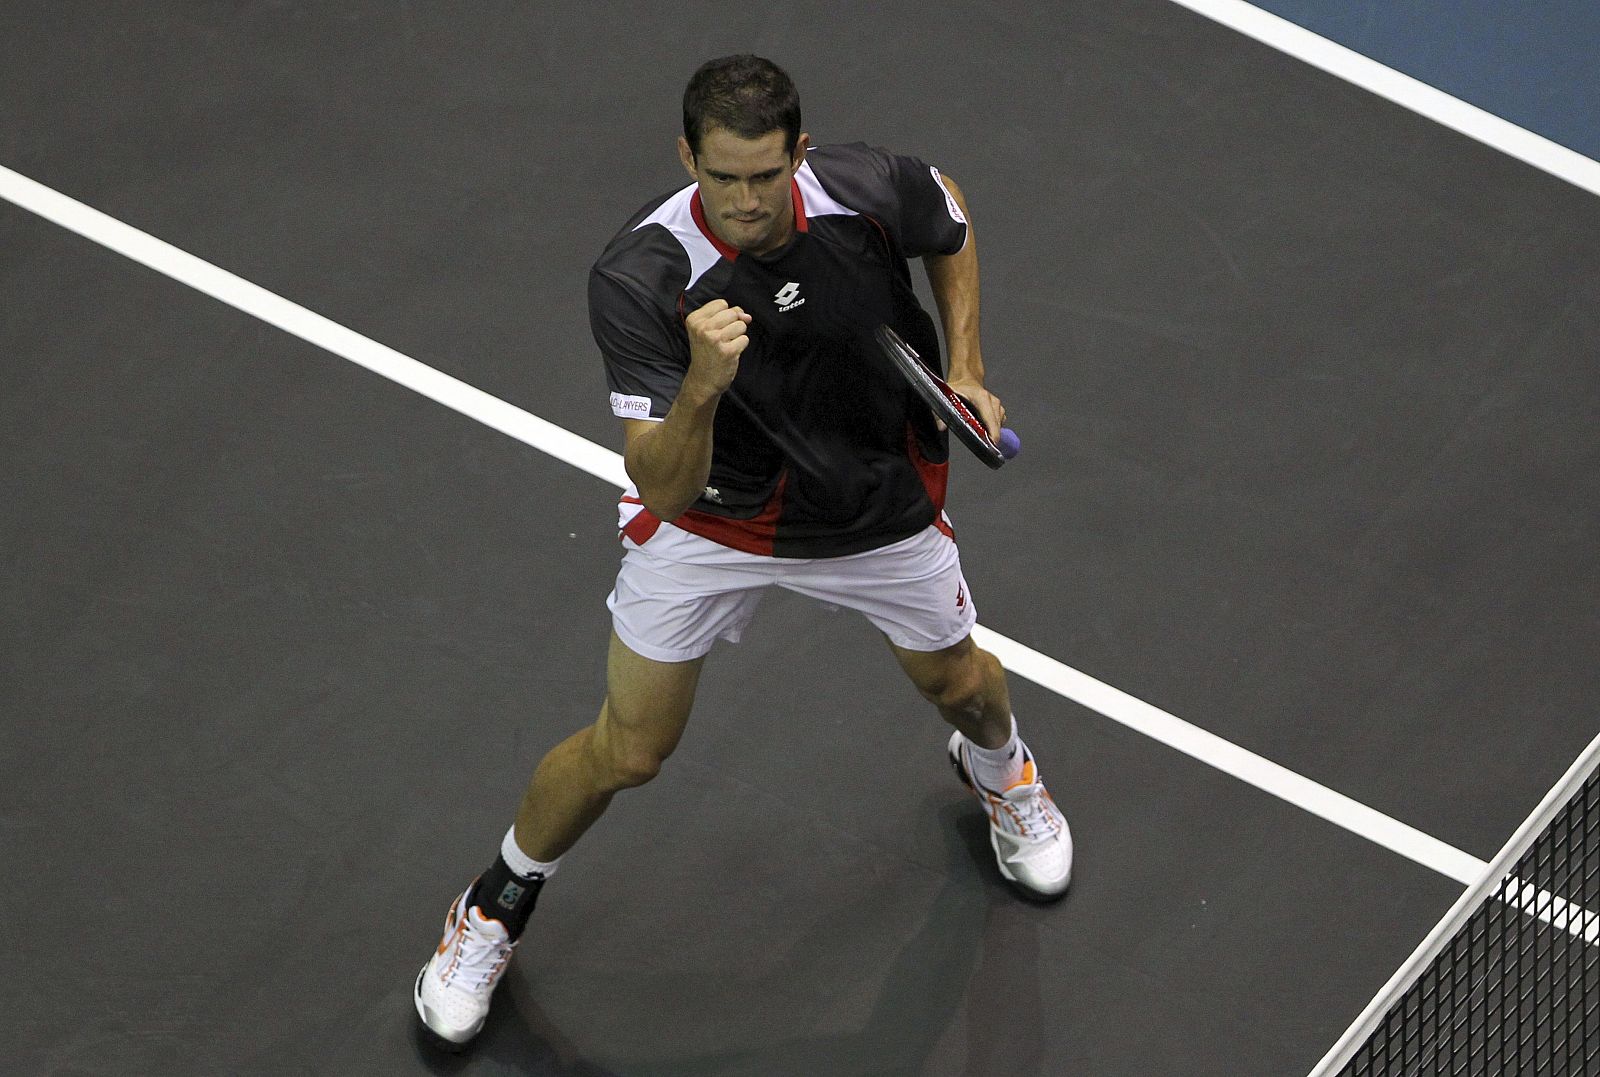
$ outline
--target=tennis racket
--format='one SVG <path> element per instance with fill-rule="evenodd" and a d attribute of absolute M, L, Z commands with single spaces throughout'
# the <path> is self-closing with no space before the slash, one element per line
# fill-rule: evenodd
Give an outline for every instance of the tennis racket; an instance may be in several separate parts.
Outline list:
<path fill-rule="evenodd" d="M 991 469 L 998 469 L 1020 452 L 1020 438 L 1010 428 L 1003 428 L 997 443 L 988 436 L 986 429 L 969 402 L 959 395 L 922 360 L 916 351 L 887 325 L 879 325 L 874 333 L 880 348 L 917 394 L 968 448 Z"/>

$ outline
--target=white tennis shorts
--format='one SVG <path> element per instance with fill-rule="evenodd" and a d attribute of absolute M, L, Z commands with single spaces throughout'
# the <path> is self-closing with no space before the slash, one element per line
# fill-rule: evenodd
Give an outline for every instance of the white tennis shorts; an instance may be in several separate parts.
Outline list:
<path fill-rule="evenodd" d="M 977 623 L 974 603 L 961 571 L 955 540 L 932 525 L 919 534 L 884 547 L 852 555 L 814 559 L 773 558 L 732 549 L 664 522 L 642 546 L 624 536 L 625 554 L 608 604 L 618 638 L 637 654 L 661 662 L 685 661 L 705 656 L 718 638 L 737 643 L 766 590 L 774 585 L 861 613 L 897 646 L 914 651 L 937 651 L 962 641 Z"/>

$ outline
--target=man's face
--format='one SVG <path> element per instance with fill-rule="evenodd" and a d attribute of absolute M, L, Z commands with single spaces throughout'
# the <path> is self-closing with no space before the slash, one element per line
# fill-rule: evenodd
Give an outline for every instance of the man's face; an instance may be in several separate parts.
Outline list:
<path fill-rule="evenodd" d="M 713 128 L 702 135 L 699 156 L 692 154 L 686 140 L 679 137 L 679 153 L 685 167 L 698 182 L 706 221 L 721 240 L 741 252 L 765 254 L 787 243 L 794 231 L 794 216 L 790 182 L 803 161 L 809 138 L 803 134 L 798 138 L 793 155 L 785 152 L 785 133 L 777 129 L 755 139 L 744 139 L 723 128 Z"/>

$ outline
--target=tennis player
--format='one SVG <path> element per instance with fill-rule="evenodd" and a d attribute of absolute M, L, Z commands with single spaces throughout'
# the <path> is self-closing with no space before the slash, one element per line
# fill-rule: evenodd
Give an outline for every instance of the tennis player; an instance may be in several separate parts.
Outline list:
<path fill-rule="evenodd" d="M 744 55 L 709 61 L 686 88 L 678 155 L 694 182 L 643 207 L 603 251 L 590 276 L 591 325 L 606 367 L 612 411 L 623 420 L 630 487 L 620 504 L 621 566 L 608 604 L 613 616 L 605 699 L 596 722 L 556 746 L 537 766 L 495 862 L 457 898 L 414 991 L 419 1018 L 447 1046 L 463 1045 L 481 1030 L 492 997 L 547 878 L 619 791 L 651 781 L 678 743 L 690 713 L 702 662 L 717 639 L 737 642 L 766 590 L 775 585 L 858 611 L 881 631 L 901 669 L 952 728 L 948 751 L 959 775 L 987 810 L 1000 873 L 1027 896 L 1049 901 L 1067 890 L 1072 864 L 1071 836 L 1015 726 L 1002 665 L 969 638 L 977 617 L 945 509 L 948 437 L 875 347 L 873 328 L 887 323 L 924 356 L 940 355 L 936 327 L 915 296 L 907 259 L 923 259 L 949 346 L 949 383 L 974 403 L 992 437 L 998 435 L 1005 408 L 985 387 L 979 339 L 979 273 L 964 198 L 956 184 L 922 161 L 855 144 L 812 148 L 791 78 L 767 59 Z"/>

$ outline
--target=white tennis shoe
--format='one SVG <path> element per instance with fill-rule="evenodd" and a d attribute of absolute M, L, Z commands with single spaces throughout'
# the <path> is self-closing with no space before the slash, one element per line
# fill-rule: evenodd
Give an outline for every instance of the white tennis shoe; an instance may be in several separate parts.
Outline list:
<path fill-rule="evenodd" d="M 1031 899 L 1046 901 L 1061 898 L 1070 883 L 1074 847 L 1068 823 L 1046 789 L 1028 749 L 1023 744 L 1024 762 L 1022 778 L 1001 792 L 985 788 L 974 779 L 967 755 L 971 743 L 958 731 L 953 733 L 948 746 L 950 760 L 960 778 L 983 805 L 990 819 L 990 837 L 1001 875 Z"/>
<path fill-rule="evenodd" d="M 446 1050 L 459 1050 L 482 1030 L 490 1006 L 491 996 L 509 962 L 516 945 L 501 921 L 484 917 L 475 905 L 462 910 L 471 889 L 455 900 L 446 919 L 443 939 L 418 976 L 413 997 L 420 1020 Z"/>

